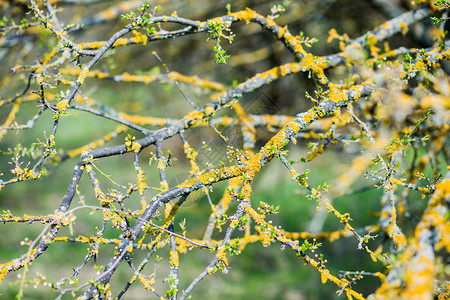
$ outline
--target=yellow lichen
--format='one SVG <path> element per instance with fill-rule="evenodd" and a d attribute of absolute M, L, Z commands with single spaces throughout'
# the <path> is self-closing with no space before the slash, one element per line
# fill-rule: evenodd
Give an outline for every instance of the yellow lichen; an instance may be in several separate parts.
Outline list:
<path fill-rule="evenodd" d="M 182 118 L 186 120 L 185 126 L 188 126 L 189 122 L 192 125 L 196 123 L 204 117 L 203 113 L 197 110 L 193 110 Z"/>
<path fill-rule="evenodd" d="M 135 30 L 132 31 L 132 32 L 134 36 L 130 40 L 137 44 L 143 44 L 144 46 L 146 45 L 148 41 L 148 37 L 145 35 Z"/>
<path fill-rule="evenodd" d="M 141 282 L 146 290 L 155 291 L 154 287 L 153 286 L 155 282 L 155 278 L 153 276 L 149 279 L 147 279 L 144 275 L 140 274 L 138 277 Z"/>
<path fill-rule="evenodd" d="M 326 83 L 326 77 L 324 73 L 324 68 L 327 66 L 325 58 L 321 57 L 315 57 L 310 53 L 309 53 L 305 55 L 305 56 L 301 61 L 301 67 L 303 71 L 312 70 L 318 76 L 322 83 Z"/>
<path fill-rule="evenodd" d="M 221 246 L 216 254 L 216 256 L 223 265 L 228 266 L 228 260 L 226 256 L 226 248 L 223 246 Z"/>
<path fill-rule="evenodd" d="M 79 76 L 78 77 L 76 82 L 82 84 L 84 83 L 86 77 L 87 77 L 89 70 L 89 68 L 88 67 L 84 67 Z"/>
<path fill-rule="evenodd" d="M 409 30 L 408 25 L 403 22 L 402 22 L 398 25 L 400 26 L 400 30 L 402 34 L 402 35 L 406 35 L 408 31 Z"/>
<path fill-rule="evenodd" d="M 171 249 L 169 256 L 170 257 L 169 260 L 171 266 L 178 267 L 179 263 L 179 255 L 177 251 L 172 251 Z"/>
<path fill-rule="evenodd" d="M 68 100 L 64 99 L 63 99 L 59 101 L 56 106 L 60 112 L 65 112 L 67 110 L 68 104 Z"/>
<path fill-rule="evenodd" d="M 214 108 L 210 106 L 207 106 L 205 109 L 205 115 L 209 116 L 210 115 L 214 112 Z"/>
<path fill-rule="evenodd" d="M 338 39 L 340 37 L 336 30 L 337 29 L 331 28 L 333 29 L 330 29 L 328 33 L 329 35 L 327 39 L 327 43 L 331 43 L 334 39 Z"/>
<path fill-rule="evenodd" d="M 137 180 L 138 186 L 138 190 L 140 195 L 143 195 L 145 188 L 146 190 L 147 184 L 145 183 L 145 179 L 143 170 L 139 167 L 138 170 Z"/>
<path fill-rule="evenodd" d="M 329 92 L 328 99 L 336 103 L 348 100 L 347 91 L 342 89 L 342 86 L 337 84 L 330 83 L 328 84 L 329 90 Z"/>
<path fill-rule="evenodd" d="M 257 15 L 256 12 L 247 7 L 245 10 L 243 10 L 233 13 L 232 13 L 227 14 L 233 16 L 237 19 L 235 20 L 244 20 L 248 22 L 249 21 L 254 17 Z"/>

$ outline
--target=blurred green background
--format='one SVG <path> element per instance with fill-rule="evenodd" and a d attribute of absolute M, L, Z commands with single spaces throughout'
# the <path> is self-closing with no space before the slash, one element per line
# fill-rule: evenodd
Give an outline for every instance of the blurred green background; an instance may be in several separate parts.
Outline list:
<path fill-rule="evenodd" d="M 228 65 L 219 65 L 214 62 L 213 44 L 204 33 L 141 45 L 119 48 L 109 52 L 94 68 L 116 74 L 144 74 L 161 67 L 151 52 L 156 50 L 170 70 L 219 82 L 231 87 L 234 81 L 241 82 L 254 74 L 293 60 L 292 55 L 272 36 L 257 25 L 241 23 L 231 26 L 236 35 L 234 44 L 224 46 L 231 58 Z M 230 269 L 227 275 L 217 273 L 203 280 L 192 293 L 192 299 L 338 299 L 336 286 L 329 282 L 324 285 L 320 282 L 320 274 L 288 249 L 282 250 L 277 242 L 266 248 L 258 243 L 248 245 L 241 255 L 230 257 Z M 263 15 L 268 15 L 273 4 L 283 4 L 287 10 L 276 20 L 279 25 L 287 24 L 293 35 L 303 31 L 305 35 L 320 40 L 309 50 L 316 55 L 327 55 L 338 51 L 337 43 L 327 44 L 328 31 L 333 28 L 354 38 L 390 18 L 387 11 L 375 1 L 211 1 L 152 1 L 150 5 L 161 5 L 161 14 L 169 15 L 176 10 L 179 16 L 201 21 L 226 14 L 226 4 L 230 3 L 232 12 L 249 7 Z M 149 84 L 125 83 L 88 78 L 80 91 L 97 102 L 122 112 L 159 117 L 180 118 L 192 109 L 169 80 Z M 275 159 L 256 176 L 251 201 L 255 207 L 261 201 L 279 206 L 280 214 L 272 217 L 273 223 L 293 232 L 306 231 L 315 213 L 317 204 L 306 199 L 305 189 L 292 182 L 287 169 Z M 77 157 L 56 165 L 46 164 L 48 176 L 42 179 L 6 186 L 0 193 L 0 207 L 15 214 L 46 215 L 58 208 L 71 177 Z M 307 90 L 311 95 L 316 85 L 304 74 L 296 74 L 276 81 L 239 100 L 250 113 L 273 113 L 293 116 L 313 105 L 303 96 Z M 78 111 L 70 111 L 61 120 L 56 139 L 56 147 L 65 151 L 79 147 L 99 138 L 114 129 L 115 123 Z M 36 278 L 37 273 L 43 274 L 52 283 L 72 273 L 72 269 L 83 262 L 87 245 L 56 242 L 31 265 L 28 279 Z M 327 259 L 330 272 L 336 275 L 341 271 L 360 271 L 375 272 L 383 269 L 382 263 L 373 263 L 366 252 L 358 250 L 354 237 L 331 242 L 324 241 L 318 252 Z M 355 155 L 338 147 L 329 147 L 325 154 L 310 163 L 294 165 L 298 172 L 309 168 L 309 183 L 313 188 L 326 182 L 332 185 Z M 366 191 L 333 199 L 337 210 L 350 213 L 353 226 L 357 228 L 376 223 L 378 218 L 373 212 L 379 212 L 381 191 L 373 188 Z M 5 224 L 0 227 L 0 259 L 2 263 L 26 253 L 28 247 L 19 245 L 24 238 L 35 239 L 44 227 L 40 224 Z M 198 191 L 175 218 L 175 231 L 180 231 L 179 222 L 186 218 L 187 237 L 201 239 L 210 213 L 208 199 Z M 0 64 L 0 80 L 5 83 L 11 69 L 19 60 L 26 64 L 34 63 L 54 46 L 54 37 L 40 37 L 33 42 L 40 47 L 26 51 L 22 43 L 10 48 Z M 19 143 L 28 148 L 36 139 L 45 140 L 43 132 L 50 133 L 53 117 L 47 110 L 32 129 L 8 133 L 1 141 L 1 150 L 6 151 Z M 132 154 L 96 161 L 98 168 L 122 185 L 136 181 Z M 206 250 L 196 249 L 180 256 L 180 288 L 184 289 L 205 267 L 214 256 Z M 180 138 L 175 137 L 163 142 L 164 151 L 170 150 L 178 160 L 166 173 L 171 186 L 186 178 L 188 170 Z M 78 31 L 71 36 L 76 42 L 104 40 L 127 23 L 119 19 Z M 225 149 L 225 144 L 210 127 L 192 129 L 186 132 L 186 138 L 197 151 L 202 151 L 203 141 L 214 149 Z M 68 23 L 72 18 L 81 19 L 114 5 L 119 1 L 101 1 L 93 4 L 82 6 L 61 5 L 60 18 Z M 76 213 L 77 219 L 73 228 L 74 235 L 95 235 L 95 226 L 101 226 L 101 214 L 83 210 Z M 155 162 L 149 167 L 148 160 L 155 149 L 152 145 L 139 156 L 150 186 L 159 186 L 159 179 Z M 169 284 L 163 281 L 168 275 L 168 250 L 164 249 L 158 254 L 162 259 L 157 270 L 155 289 L 163 295 Z M 0 287 L 1 299 L 12 299 L 18 291 L 19 271 L 7 275 Z M 23 299 L 48 299 L 58 296 L 46 286 L 29 284 Z M 112 279 L 113 295 L 117 293 L 132 275 L 130 268 L 123 262 Z M 1 88 L 1 97 L 5 100 L 24 88 L 23 75 L 18 75 Z M 136 281 L 122 299 L 152 299 L 151 293 L 144 291 L 140 283 Z M 372 293 L 380 282 L 377 278 L 364 277 L 354 288 L 365 295 Z M 186 93 L 201 104 L 207 103 L 210 94 L 191 86 L 180 84 Z M 26 122 L 38 109 L 36 102 L 22 105 L 17 118 L 18 123 Z M 95 204 L 92 187 L 84 175 L 78 189 L 88 204 Z M 264 54 L 256 63 L 241 63 L 233 57 L 261 49 Z M 303 141 L 289 147 L 289 158 L 296 160 L 310 151 Z M 102 245 L 96 265 L 106 264 L 112 255 L 114 246 Z M 324 232 L 343 229 L 338 220 L 328 215 L 323 228 Z M 257 150 L 274 134 L 261 128 L 258 132 Z M 240 148 L 240 131 L 230 128 L 225 131 L 233 144 Z M 10 156 L 0 156 L 0 171 L 8 179 Z M 217 184 L 211 194 L 212 203 L 218 203 L 226 184 Z M 80 275 L 80 281 L 95 277 L 92 260 Z M 412 45 L 411 37 L 398 35 L 391 40 L 393 44 Z M 97 172 L 103 189 L 118 188 Z M 137 195 L 127 200 L 127 207 L 134 209 L 140 208 Z M 339 78 L 347 71 L 340 67 L 329 71 L 331 78 Z M 374 183 L 361 177 L 353 187 L 370 187 Z M 13 9 L 25 11 L 25 6 L 15 5 L 3 9 L 3 14 L 13 13 Z M 118 231 L 108 228 L 104 237 L 117 238 Z M 122 134 L 108 145 L 123 144 L 126 134 Z M 212 154 L 200 152 L 199 162 L 208 161 Z M 155 269 L 151 260 L 143 272 L 150 275 Z M 4 107 L 0 111 L 0 120 L 4 121 L 10 111 Z M 145 256 L 145 251 L 135 251 L 135 263 Z M 70 235 L 71 231 L 67 228 L 60 230 L 59 236 Z M 382 239 L 368 243 L 374 250 Z M 229 108 L 218 115 L 235 115 Z M 146 195 L 149 200 L 156 192 L 147 189 Z M 213 159 L 226 159 L 223 151 Z M 420 199 L 419 193 L 412 193 L 410 197 Z M 141 137 L 137 132 L 129 131 L 132 136 Z M 413 210 L 424 209 L 419 203 Z M 63 85 L 55 90 L 67 89 Z"/>

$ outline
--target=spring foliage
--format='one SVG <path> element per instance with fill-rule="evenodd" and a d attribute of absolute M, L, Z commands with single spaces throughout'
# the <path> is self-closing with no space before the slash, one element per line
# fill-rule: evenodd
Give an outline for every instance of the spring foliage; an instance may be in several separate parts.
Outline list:
<path fill-rule="evenodd" d="M 201 20 L 179 11 L 141 1 L 110 2 L 49 0 L 12 3 L 1 1 L 3 12 L 0 59 L 5 67 L 1 79 L 1 195 L 15 186 L 37 181 L 44 185 L 63 169 L 71 169 L 72 175 L 62 179 L 63 190 L 49 209 L 43 195 L 36 194 L 29 200 L 41 205 L 36 213 L 21 213 L 2 202 L 1 226 L 41 224 L 40 233 L 30 238 L 23 236 L 18 257 L 0 263 L 0 282 L 16 272 L 23 274 L 15 283 L 19 299 L 33 286 L 43 286 L 57 295 L 87 298 L 120 298 L 137 285 L 148 295 L 166 299 L 185 299 L 207 277 L 231 273 L 239 265 L 233 265 L 250 244 L 275 245 L 298 255 L 299 268 L 308 268 L 320 275 L 320 281 L 347 299 L 444 299 L 449 296 L 448 270 L 445 266 L 450 249 L 448 145 L 450 95 L 449 76 L 450 43 L 446 38 L 445 25 L 449 1 L 411 1 L 358 37 L 331 27 L 324 32 L 328 54 L 315 54 L 318 38 L 294 33 L 288 21 L 306 16 L 287 1 L 287 5 L 272 5 L 268 12 L 227 6 L 207 12 L 209 17 Z M 276 180 L 270 172 L 263 172 L 271 165 L 278 165 L 299 191 L 288 197 L 307 203 L 314 209 L 309 227 L 286 228 L 278 221 L 290 208 L 280 205 L 282 198 L 261 201 L 256 187 L 261 179 Z M 321 253 L 323 247 L 341 239 L 353 240 L 358 255 L 371 259 L 374 272 L 361 269 L 336 273 L 332 267 L 334 259 Z M 66 256 L 65 261 L 71 263 L 59 278 L 33 271 L 50 250 L 65 244 L 84 244 L 82 261 Z M 371 213 L 371 223 L 364 223 L 364 212 L 355 216 L 335 203 L 340 196 L 357 195 L 364 191 L 373 191 L 372 196 L 349 205 L 358 207 L 365 200 L 376 204 L 379 210 Z M 284 82 L 294 83 L 287 101 L 257 97 L 249 101 L 251 94 Z M 315 183 L 311 178 L 322 178 L 319 171 L 309 167 L 317 160 L 328 161 L 329 168 L 340 168 L 340 175 L 328 182 Z M 209 259 L 198 274 L 191 278 L 181 271 L 184 263 L 199 252 Z M 196 213 L 203 216 L 192 221 L 182 213 L 190 198 L 197 198 L 207 196 Z M 263 33 L 265 42 L 243 49 L 235 44 Z M 119 266 L 131 270 L 125 282 L 112 281 Z M 370 277 L 372 290 L 360 290 L 358 284 L 363 277 Z M 338 224 L 335 230 L 325 230 L 325 217 Z M 107 169 L 115 160 L 123 163 L 121 171 Z M 285 51 L 283 62 L 272 59 L 276 51 Z M 125 90 L 121 93 L 110 92 L 112 82 Z M 83 139 L 67 142 L 74 131 Z M 427 32 L 426 43 L 419 32 Z M 188 50 L 193 44 L 201 50 Z M 240 70 L 253 70 L 243 76 Z M 339 163 L 332 157 L 344 158 Z M 316 4 L 306 0 L 305 6 Z"/>

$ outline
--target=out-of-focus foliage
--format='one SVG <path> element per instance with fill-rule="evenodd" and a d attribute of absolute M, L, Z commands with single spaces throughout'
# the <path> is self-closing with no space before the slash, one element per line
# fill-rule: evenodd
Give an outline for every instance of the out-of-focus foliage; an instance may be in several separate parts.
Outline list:
<path fill-rule="evenodd" d="M 449 297 L 448 253 L 450 249 L 448 147 L 450 94 L 449 73 L 450 44 L 447 35 L 449 1 L 330 1 L 189 1 L 154 1 L 49 0 L 45 1 L 1 1 L 0 68 L 0 204 L 2 208 L 0 286 L 1 297 L 36 298 L 130 298 L 135 299 L 236 298 L 289 299 L 339 297 L 351 299 L 445 299 Z"/>

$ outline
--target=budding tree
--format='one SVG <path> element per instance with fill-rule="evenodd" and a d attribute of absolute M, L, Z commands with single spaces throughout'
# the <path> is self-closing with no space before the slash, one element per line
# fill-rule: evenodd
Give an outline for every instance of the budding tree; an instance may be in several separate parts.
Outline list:
<path fill-rule="evenodd" d="M 178 299 L 201 296 L 207 285 L 218 286 L 212 295 L 223 295 L 216 280 L 223 272 L 225 281 L 240 269 L 240 259 L 256 266 L 262 262 L 245 254 L 252 245 L 260 245 L 276 257 L 294 254 L 293 267 L 311 273 L 330 291 L 351 299 L 443 299 L 449 296 L 448 253 L 450 249 L 448 147 L 450 93 L 447 61 L 450 57 L 450 46 L 445 29 L 450 1 L 369 1 L 363 4 L 346 3 L 348 11 L 332 1 L 314 1 L 248 4 L 164 3 L 133 1 L 32 0 L 28 1 L 2 2 L 1 69 L 1 160 L 2 252 L 0 268 L 3 295 L 15 294 L 19 298 L 36 295 L 89 298 L 152 297 Z M 320 294 L 308 279 L 297 279 L 302 292 Z M 364 261 L 364 267 L 348 263 L 352 256 Z M 242 279 L 243 296 L 252 292 Z M 343 255 L 335 257 L 337 247 L 343 249 Z"/>

